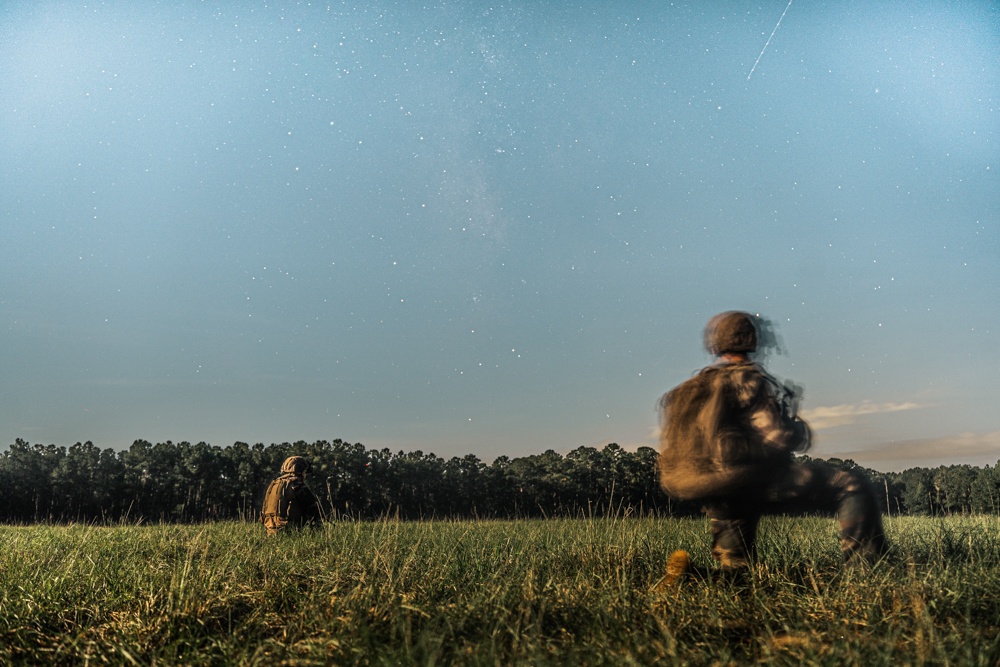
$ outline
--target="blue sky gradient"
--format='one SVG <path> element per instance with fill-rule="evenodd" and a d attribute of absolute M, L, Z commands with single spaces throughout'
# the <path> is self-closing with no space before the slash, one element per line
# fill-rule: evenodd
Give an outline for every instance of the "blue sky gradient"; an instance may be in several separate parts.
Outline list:
<path fill-rule="evenodd" d="M 0 11 L 0 447 L 15 440 L 125 448 L 135 439 L 230 443 L 334 439 L 449 456 L 474 453 L 485 460 L 590 445 L 655 446 L 656 398 L 710 360 L 699 343 L 709 316 L 731 307 L 760 313 L 777 323 L 786 353 L 767 359 L 772 372 L 806 387 L 803 408 L 817 430 L 816 456 L 848 456 L 880 470 L 958 462 L 993 465 L 1000 457 L 996 355 L 1000 322 L 1000 6 L 992 2 L 798 2 L 473 3 L 7 2 Z"/>

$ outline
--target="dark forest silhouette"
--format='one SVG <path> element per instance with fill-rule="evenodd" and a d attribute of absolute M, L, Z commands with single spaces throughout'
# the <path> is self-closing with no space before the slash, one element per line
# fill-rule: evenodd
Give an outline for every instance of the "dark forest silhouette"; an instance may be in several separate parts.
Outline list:
<path fill-rule="evenodd" d="M 697 513 L 699 507 L 670 500 L 659 488 L 656 467 L 657 451 L 645 446 L 632 453 L 613 443 L 601 448 L 579 447 L 564 456 L 554 451 L 512 459 L 502 455 L 488 465 L 472 454 L 446 460 L 431 454 L 370 449 L 340 440 L 217 447 L 205 443 L 136 441 L 126 450 L 102 449 L 87 441 L 69 446 L 31 444 L 19 439 L 0 455 L 0 521 L 11 523 L 56 522 L 189 522 L 236 519 L 256 520 L 264 490 L 288 455 L 306 455 L 314 465 L 309 482 L 332 519 L 514 518 L 625 515 L 685 515 Z M 1000 514 L 1000 464 L 981 468 L 965 465 L 943 466 L 935 469 L 913 468 L 898 474 L 868 470 L 884 512 L 891 514 L 936 515 L 974 513 Z M 852 461 L 831 461 L 858 468 Z"/>

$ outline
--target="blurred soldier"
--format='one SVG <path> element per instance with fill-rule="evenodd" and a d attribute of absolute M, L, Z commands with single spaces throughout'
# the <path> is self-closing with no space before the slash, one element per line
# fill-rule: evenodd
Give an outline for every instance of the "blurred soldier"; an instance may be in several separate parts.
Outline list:
<path fill-rule="evenodd" d="M 311 470 L 311 466 L 307 459 L 300 456 L 291 456 L 285 460 L 281 468 L 281 474 L 270 483 L 265 495 L 261 517 L 268 535 L 275 535 L 288 527 L 299 528 L 307 526 L 318 527 L 321 521 L 321 512 L 318 500 L 306 484 L 306 480 Z"/>
<path fill-rule="evenodd" d="M 796 462 L 792 453 L 809 449 L 812 431 L 796 414 L 797 393 L 777 381 L 749 358 L 758 348 L 758 320 L 745 312 L 727 311 L 710 319 L 703 340 L 708 351 L 718 360 L 660 398 L 661 422 L 660 480 L 665 492 L 677 499 L 700 502 L 711 523 L 712 555 L 726 572 L 744 573 L 754 555 L 758 522 L 762 515 L 812 511 L 837 513 L 840 523 L 840 546 L 846 562 L 861 559 L 872 563 L 884 554 L 887 546 L 883 531 L 880 511 L 865 476 L 856 471 L 838 468 L 822 461 Z M 675 552 L 668 561 L 666 583 L 675 582 L 690 565 L 686 552 Z"/>

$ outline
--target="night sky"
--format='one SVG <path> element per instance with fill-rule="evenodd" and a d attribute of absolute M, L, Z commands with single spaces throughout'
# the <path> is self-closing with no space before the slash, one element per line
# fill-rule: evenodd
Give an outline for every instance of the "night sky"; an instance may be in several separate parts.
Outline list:
<path fill-rule="evenodd" d="M 656 446 L 658 396 L 710 361 L 700 336 L 709 316 L 733 308 L 759 313 L 776 323 L 784 349 L 765 360 L 772 372 L 805 387 L 803 406 L 816 431 L 815 456 L 849 458 L 882 471 L 953 463 L 996 464 L 1000 456 L 1000 3 L 984 1 L 530 2 L 372 2 L 355 3 L 165 2 L 7 2 L 0 4 L 0 441 L 127 448 L 133 440 L 273 443 L 338 438 L 376 448 L 495 458 L 608 444 Z"/>

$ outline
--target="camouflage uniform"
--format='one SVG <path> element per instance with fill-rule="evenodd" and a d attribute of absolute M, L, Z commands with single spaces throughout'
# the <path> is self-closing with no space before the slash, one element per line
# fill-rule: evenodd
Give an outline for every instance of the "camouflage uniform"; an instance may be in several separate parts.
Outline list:
<path fill-rule="evenodd" d="M 304 457 L 292 456 L 285 460 L 281 469 L 282 474 L 271 482 L 266 492 L 260 519 L 265 527 L 268 535 L 275 535 L 288 527 L 299 528 L 307 526 L 318 526 L 321 521 L 321 513 L 318 500 L 306 484 L 304 476 L 310 469 L 310 465 Z"/>
<path fill-rule="evenodd" d="M 711 521 L 712 555 L 724 567 L 745 567 L 754 553 L 757 527 L 761 515 L 809 511 L 836 512 L 840 521 L 840 544 L 846 560 L 856 556 L 875 561 L 886 549 L 879 507 L 864 475 L 819 461 L 795 462 L 792 453 L 808 449 L 812 435 L 807 424 L 795 416 L 794 395 L 744 355 L 756 348 L 756 334 L 750 315 L 729 312 L 712 319 L 706 332 L 706 348 L 719 355 L 737 353 L 704 370 L 661 397 L 662 421 L 659 469 L 662 488 L 675 498 L 700 502 Z"/>

